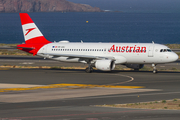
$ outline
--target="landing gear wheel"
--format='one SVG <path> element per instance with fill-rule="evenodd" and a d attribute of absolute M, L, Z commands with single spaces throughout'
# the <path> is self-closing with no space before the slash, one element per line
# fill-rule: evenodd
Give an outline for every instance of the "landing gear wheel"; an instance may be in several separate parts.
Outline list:
<path fill-rule="evenodd" d="M 153 70 L 153 73 L 156 74 L 157 72 L 157 70 Z"/>
<path fill-rule="evenodd" d="M 156 64 L 152 64 L 153 69 L 153 73 L 156 74 L 157 72 Z"/>
<path fill-rule="evenodd" d="M 85 70 L 86 73 L 90 73 L 93 72 L 93 68 L 91 64 L 91 61 L 87 61 L 88 65 L 88 66 Z"/>
<path fill-rule="evenodd" d="M 93 72 L 93 68 L 91 67 L 90 69 L 88 66 L 85 70 L 86 73 L 90 73 Z"/>

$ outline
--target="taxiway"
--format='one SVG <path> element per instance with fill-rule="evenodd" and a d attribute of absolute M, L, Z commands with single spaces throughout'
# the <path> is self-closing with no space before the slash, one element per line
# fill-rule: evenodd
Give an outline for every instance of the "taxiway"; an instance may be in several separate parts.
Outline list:
<path fill-rule="evenodd" d="M 113 120 L 121 119 L 125 120 L 138 119 L 153 120 L 151 119 L 160 120 L 172 119 L 177 120 L 180 118 L 179 110 L 169 110 L 141 109 L 119 108 L 106 108 L 96 107 L 93 105 L 114 104 L 129 103 L 133 103 L 151 101 L 169 99 L 179 98 L 180 92 L 180 72 L 159 72 L 158 74 L 154 74 L 150 71 L 142 71 L 138 72 L 132 71 L 120 71 L 106 72 L 96 71 L 90 74 L 85 73 L 84 70 L 77 70 L 45 69 L 8 69 L 6 70 L 0 70 L 0 77 L 1 75 L 0 83 L 4 85 L 12 84 L 21 85 L 34 85 L 35 87 L 40 86 L 48 86 L 54 84 L 60 84 L 64 83 L 69 84 L 84 84 L 84 86 L 79 87 L 77 86 L 67 86 L 56 88 L 29 90 L 20 90 L 18 91 L 14 90 L 0 93 L 0 119 L 43 119 L 41 120 L 50 119 L 62 119 L 77 120 L 81 119 L 88 120 Z M 121 86 L 143 86 L 143 88 L 130 89 L 128 88 L 111 88 L 101 87 L 87 87 L 86 85 L 98 85 Z"/>

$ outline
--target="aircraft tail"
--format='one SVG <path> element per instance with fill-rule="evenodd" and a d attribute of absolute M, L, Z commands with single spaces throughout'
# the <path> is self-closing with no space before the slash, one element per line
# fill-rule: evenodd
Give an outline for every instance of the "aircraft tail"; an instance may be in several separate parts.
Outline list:
<path fill-rule="evenodd" d="M 46 44 L 51 43 L 51 42 L 46 39 L 35 24 L 27 13 L 20 13 L 20 17 L 22 26 L 23 33 L 25 41 L 25 44 L 23 44 L 17 45 L 17 49 L 22 50 L 26 52 L 30 53 L 34 55 L 36 55 L 39 49 Z"/>
<path fill-rule="evenodd" d="M 46 44 L 51 42 L 47 40 L 43 35 L 35 24 L 27 13 L 20 13 L 20 17 L 23 31 L 23 33 L 26 45 L 27 44 L 37 44 L 41 43 L 42 45 L 42 43 Z"/>

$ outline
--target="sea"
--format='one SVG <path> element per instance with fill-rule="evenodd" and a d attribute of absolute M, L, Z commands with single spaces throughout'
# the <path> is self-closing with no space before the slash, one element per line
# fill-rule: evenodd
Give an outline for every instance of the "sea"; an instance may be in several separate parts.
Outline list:
<path fill-rule="evenodd" d="M 133 13 L 111 12 L 65 12 L 67 13 L 59 12 L 54 12 L 50 13 L 42 12 L 37 13 L 29 13 L 30 16 L 36 24 L 42 33 L 49 41 L 56 42 L 63 40 L 67 40 L 71 42 L 107 42 L 140 43 L 151 43 L 153 40 L 155 43 L 166 44 L 180 44 L 180 13 Z M 23 43 L 24 41 L 20 19 L 18 13 L 0 13 L 0 43 L 12 44 L 13 43 Z"/>

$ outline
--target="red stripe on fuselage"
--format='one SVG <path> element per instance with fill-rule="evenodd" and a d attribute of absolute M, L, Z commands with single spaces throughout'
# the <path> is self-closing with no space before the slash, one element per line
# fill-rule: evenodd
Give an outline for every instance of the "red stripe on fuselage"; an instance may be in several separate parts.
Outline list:
<path fill-rule="evenodd" d="M 21 19 L 21 23 L 22 25 L 31 23 L 35 23 L 33 21 L 27 13 L 19 13 Z"/>

